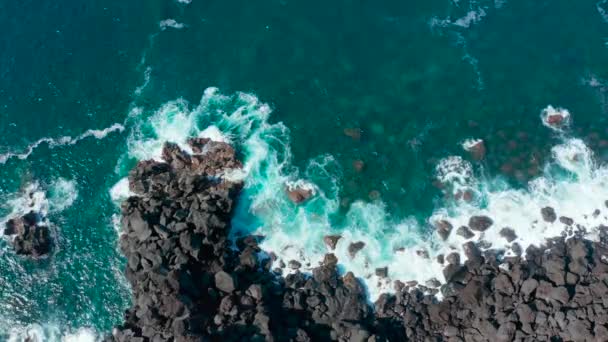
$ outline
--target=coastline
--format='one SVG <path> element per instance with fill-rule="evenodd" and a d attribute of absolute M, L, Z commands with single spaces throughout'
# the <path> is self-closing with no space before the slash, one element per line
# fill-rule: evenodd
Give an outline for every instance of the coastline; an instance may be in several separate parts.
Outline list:
<path fill-rule="evenodd" d="M 227 144 L 206 139 L 191 139 L 192 155 L 173 144 L 164 144 L 163 161 L 142 161 L 129 175 L 130 190 L 136 194 L 123 203 L 123 232 L 120 246 L 128 261 L 126 275 L 133 288 L 134 303 L 125 316 L 125 323 L 116 329 L 107 341 L 193 341 L 208 340 L 329 341 L 392 341 L 396 340 L 471 341 L 552 340 L 599 341 L 608 340 L 608 285 L 608 227 L 600 227 L 600 241 L 586 240 L 582 234 L 552 239 L 542 248 L 528 247 L 525 259 L 519 256 L 501 256 L 499 251 L 481 251 L 474 242 L 463 245 L 466 257 L 462 261 L 458 254 L 448 257 L 444 273 L 447 282 L 434 291 L 421 285 L 396 282 L 395 294 L 382 294 L 373 306 L 369 305 L 363 283 L 350 272 L 341 275 L 338 270 L 339 261 L 331 252 L 310 275 L 299 272 L 297 265 L 288 265 L 294 272 L 284 277 L 270 268 L 272 259 L 266 258 L 259 246 L 262 236 L 245 236 L 238 239 L 233 249 L 229 240 L 230 220 L 242 183 L 226 181 L 222 174 L 240 167 L 234 149 Z M 442 301 L 431 293 L 441 291 Z"/>

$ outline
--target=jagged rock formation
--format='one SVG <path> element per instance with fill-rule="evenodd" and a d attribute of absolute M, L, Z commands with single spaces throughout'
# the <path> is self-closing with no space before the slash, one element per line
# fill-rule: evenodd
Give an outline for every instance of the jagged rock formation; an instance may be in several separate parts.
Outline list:
<path fill-rule="evenodd" d="M 4 235 L 10 236 L 12 246 L 17 254 L 37 258 L 48 255 L 52 250 L 54 244 L 50 228 L 43 221 L 41 214 L 31 211 L 23 216 L 9 219 L 4 230 Z"/>
<path fill-rule="evenodd" d="M 363 285 L 350 273 L 340 276 L 336 267 L 338 260 L 333 254 L 326 255 L 323 263 L 308 276 L 299 272 L 297 263 L 289 263 L 295 273 L 282 277 L 279 271 L 270 270 L 272 257 L 265 257 L 257 244 L 264 237 L 246 236 L 236 240 L 236 249 L 232 249 L 227 238 L 230 228 L 230 218 L 241 185 L 222 178 L 226 170 L 241 167 L 231 146 L 199 138 L 190 142 L 195 155 L 189 155 L 173 144 L 166 144 L 163 154 L 165 162 L 143 161 L 130 173 L 130 189 L 138 195 L 128 199 L 122 206 L 124 232 L 119 243 L 128 261 L 126 275 L 133 288 L 133 306 L 126 312 L 125 321 L 107 340 L 118 341 L 439 341 L 608 341 L 608 240 L 605 233 L 599 242 L 590 242 L 579 237 L 554 239 L 548 243 L 547 249 L 529 249 L 525 260 L 519 257 L 499 258 L 495 252 L 483 252 L 471 241 L 465 246 L 466 260 L 461 260 L 458 254 L 446 256 L 447 266 L 444 273 L 448 282 L 437 289 L 396 282 L 396 295 L 383 294 L 372 308 L 367 302 Z M 484 230 L 492 224 L 490 217 L 473 218 L 475 230 Z M 440 290 L 444 298 L 440 301 L 427 293 Z M 449 234 L 452 228 L 443 223 L 443 230 Z M 334 236 L 325 243 L 331 244 L 340 237 Z"/>

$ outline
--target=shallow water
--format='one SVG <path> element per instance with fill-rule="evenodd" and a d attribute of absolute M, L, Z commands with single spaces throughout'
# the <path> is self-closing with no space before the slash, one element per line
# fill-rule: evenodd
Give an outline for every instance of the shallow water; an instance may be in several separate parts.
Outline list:
<path fill-rule="evenodd" d="M 608 109 L 607 77 L 608 3 L 591 1 L 454 1 L 450 0 L 364 2 L 230 1 L 160 1 L 140 3 L 119 1 L 10 2 L 0 4 L 0 18 L 5 25 L 0 60 L 0 216 L 3 220 L 32 204 L 18 200 L 29 187 L 37 186 L 38 206 L 48 206 L 48 219 L 58 232 L 58 249 L 50 259 L 36 262 L 16 257 L 4 239 L 0 244 L 0 314 L 0 337 L 23 338 L 28 331 L 44 340 L 57 340 L 66 335 L 84 340 L 110 331 L 130 302 L 129 289 L 122 275 L 123 261 L 117 248 L 117 201 L 125 191 L 118 183 L 138 159 L 156 157 L 163 140 L 181 142 L 194 135 L 224 136 L 238 147 L 246 166 L 241 176 L 247 185 L 234 221 L 234 233 L 258 231 L 266 236 L 264 246 L 288 261 L 294 257 L 313 267 L 326 250 L 321 237 L 330 233 L 344 235 L 336 251 L 344 268 L 365 279 L 372 296 L 391 286 L 370 276 L 376 267 L 388 266 L 390 278 L 426 280 L 440 276 L 440 266 L 415 254 L 423 248 L 435 256 L 463 243 L 454 233 L 443 243 L 429 227 L 435 219 L 448 217 L 455 227 L 467 222 L 471 214 L 486 213 L 493 217 L 496 225 L 480 238 L 508 248 L 497 233 L 504 225 L 514 227 L 522 245 L 538 243 L 562 230 L 561 226 L 536 223 L 545 204 L 590 226 L 606 221 L 604 215 L 590 215 L 608 199 L 608 179 L 603 165 L 608 155 L 608 132 L 604 126 Z M 315 196 L 303 206 L 294 206 L 283 193 L 286 182 L 299 180 L 315 188 Z M 543 125 L 541 113 L 548 105 L 569 110 L 572 122 L 560 132 Z M 488 151 L 482 162 L 473 160 L 461 145 L 468 139 L 482 139 Z M 365 241 L 366 246 L 352 261 L 347 254 L 348 241 Z M 473 201 L 456 200 L 468 190 Z"/>

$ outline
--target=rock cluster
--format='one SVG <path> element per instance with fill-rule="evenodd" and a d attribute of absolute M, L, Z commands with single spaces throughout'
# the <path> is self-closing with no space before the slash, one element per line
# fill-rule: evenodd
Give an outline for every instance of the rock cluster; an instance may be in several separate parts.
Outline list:
<path fill-rule="evenodd" d="M 465 243 L 465 261 L 457 253 L 442 257 L 447 263 L 444 273 L 447 283 L 442 285 L 437 280 L 424 284 L 395 282 L 396 294 L 382 294 L 373 306 L 368 303 L 362 283 L 351 272 L 341 275 L 337 269 L 338 260 L 334 254 L 327 254 L 323 262 L 308 275 L 299 272 L 299 264 L 295 260 L 288 263 L 293 272 L 283 278 L 279 270 L 271 270 L 273 255 L 267 256 L 259 248 L 260 236 L 244 236 L 237 239 L 233 249 L 228 239 L 231 215 L 241 184 L 222 179 L 225 170 L 240 167 L 233 149 L 227 144 L 208 141 L 192 140 L 194 155 L 189 155 L 173 144 L 166 144 L 163 154 L 164 162 L 142 161 L 130 174 L 130 189 L 138 195 L 128 199 L 122 207 L 124 233 L 121 237 L 121 248 L 128 260 L 126 274 L 133 288 L 133 306 L 126 312 L 124 324 L 115 329 L 109 341 L 394 341 L 608 341 L 608 235 L 605 231 L 600 242 L 590 242 L 579 237 L 554 239 L 543 249 L 528 249 L 526 258 L 500 256 L 490 251 L 482 252 L 474 242 Z M 483 231 L 493 224 L 490 218 L 477 216 L 469 226 L 476 231 Z M 437 222 L 439 233 L 448 234 L 454 228 L 446 222 Z M 352 256 L 366 245 L 363 240 L 348 246 Z M 325 237 L 327 246 L 336 247 L 339 235 Z M 378 277 L 387 277 L 388 270 L 384 268 L 376 271 Z M 433 294 L 438 292 L 444 296 L 440 302 Z M 473 234 L 461 228 L 456 233 Z M 504 235 L 510 236 L 510 228 L 504 228 Z"/>
<path fill-rule="evenodd" d="M 4 231 L 4 235 L 9 236 L 14 249 L 17 254 L 28 256 L 35 258 L 43 257 L 51 252 L 54 244 L 50 228 L 44 222 L 41 214 L 31 211 L 23 216 L 11 219 L 7 222 Z"/>

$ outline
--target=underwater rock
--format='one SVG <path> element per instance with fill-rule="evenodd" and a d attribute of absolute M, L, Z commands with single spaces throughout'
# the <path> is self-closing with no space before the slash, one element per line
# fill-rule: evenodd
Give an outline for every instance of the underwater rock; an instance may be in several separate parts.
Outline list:
<path fill-rule="evenodd" d="M 475 139 L 471 140 L 467 140 L 463 145 L 463 148 L 468 152 L 474 160 L 479 161 L 483 160 L 485 158 L 486 154 L 486 148 L 485 143 L 483 140 L 479 139 Z"/>
<path fill-rule="evenodd" d="M 365 167 L 365 163 L 361 160 L 356 160 L 352 163 L 353 168 L 356 172 L 360 172 L 363 171 L 364 167 Z"/>
<path fill-rule="evenodd" d="M 362 132 L 360 128 L 354 127 L 350 127 L 352 128 L 345 128 L 343 131 L 344 135 L 345 135 L 353 139 L 354 140 L 360 140 L 361 138 Z"/>

